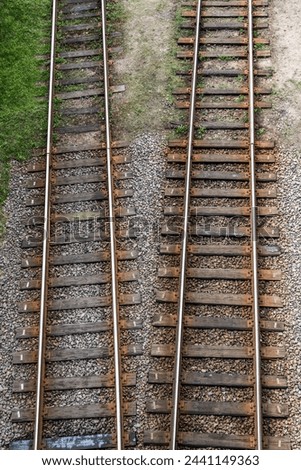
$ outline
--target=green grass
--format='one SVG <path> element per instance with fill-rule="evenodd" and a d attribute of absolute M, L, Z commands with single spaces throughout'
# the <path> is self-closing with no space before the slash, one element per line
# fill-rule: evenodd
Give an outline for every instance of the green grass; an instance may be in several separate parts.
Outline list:
<path fill-rule="evenodd" d="M 177 126 L 174 131 L 177 137 L 182 137 L 188 134 L 189 126 L 185 124 L 181 124 Z"/>
<path fill-rule="evenodd" d="M 262 43 L 257 43 L 255 44 L 254 45 L 254 49 L 257 50 L 263 50 L 268 47 L 264 44 Z"/>
<path fill-rule="evenodd" d="M 226 62 L 229 61 L 234 60 L 234 57 L 232 56 L 225 56 L 221 55 L 220 57 L 219 55 L 219 60 L 226 61 Z"/>
<path fill-rule="evenodd" d="M 125 21 L 126 17 L 126 11 L 124 7 L 121 3 L 115 2 L 114 2 L 107 3 L 106 8 L 107 32 L 107 33 L 111 33 L 113 31 L 117 24 L 121 23 L 121 22 Z"/>
<path fill-rule="evenodd" d="M 28 158 L 32 147 L 45 143 L 40 139 L 46 128 L 47 104 L 36 99 L 42 91 L 35 83 L 47 80 L 47 73 L 39 68 L 43 62 L 35 56 L 47 53 L 48 50 L 51 12 L 51 0 L 2 0 L 1 4 L 0 27 L 0 210 L 7 195 L 8 189 L 10 163 L 13 158 L 22 161 Z"/>
<path fill-rule="evenodd" d="M 263 136 L 265 134 L 266 130 L 264 128 L 260 128 L 256 130 L 256 136 L 259 137 Z"/>

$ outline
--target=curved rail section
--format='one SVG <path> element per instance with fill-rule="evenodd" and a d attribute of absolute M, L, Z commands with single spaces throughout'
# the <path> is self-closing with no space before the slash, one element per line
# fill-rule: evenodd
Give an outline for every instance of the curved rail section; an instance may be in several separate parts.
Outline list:
<path fill-rule="evenodd" d="M 282 277 L 279 270 L 261 269 L 264 260 L 279 253 L 278 247 L 269 242 L 278 236 L 278 231 L 267 222 L 278 210 L 268 202 L 276 195 L 270 183 L 275 179 L 275 174 L 261 171 L 274 161 L 273 142 L 256 140 L 255 108 L 262 109 L 271 106 L 261 98 L 271 92 L 261 84 L 270 72 L 261 67 L 260 58 L 269 56 L 268 39 L 260 34 L 267 29 L 265 7 L 268 2 L 247 0 L 238 2 L 199 0 L 186 3 L 184 30 L 195 29 L 195 37 L 181 37 L 178 42 L 183 48 L 178 54 L 179 58 L 193 61 L 191 70 L 183 69 L 179 72 L 185 79 L 185 86 L 176 90 L 178 109 L 189 109 L 187 139 L 171 141 L 168 160 L 175 169 L 167 171 L 167 178 L 174 180 L 184 180 L 184 186 L 166 187 L 165 196 L 174 202 L 163 210 L 169 218 L 162 228 L 162 234 L 168 242 L 161 245 L 161 254 L 179 256 L 179 268 L 173 260 L 170 266 L 159 269 L 159 278 L 178 278 L 178 292 L 167 290 L 157 292 L 159 314 L 154 317 L 154 326 L 174 328 L 175 341 L 166 345 L 167 332 L 160 343 L 153 344 L 152 356 L 165 358 L 163 369 L 169 357 L 173 366 L 169 373 L 154 369 L 149 373 L 149 383 L 163 387 L 172 386 L 171 400 L 157 400 L 147 403 L 148 413 L 170 414 L 170 432 L 152 429 L 145 432 L 145 445 L 167 445 L 171 449 L 195 447 L 253 449 L 289 448 L 289 440 L 269 434 L 271 419 L 288 417 L 288 407 L 280 402 L 276 391 L 273 404 L 263 396 L 265 390 L 286 388 L 286 378 L 276 375 L 272 363 L 285 355 L 283 348 L 265 344 L 266 332 L 273 332 L 275 345 L 276 332 L 284 330 L 283 322 L 273 321 L 277 317 L 276 308 L 282 305 L 279 297 L 269 292 L 277 292 L 276 281 Z M 164 310 L 166 303 L 177 304 L 176 314 L 170 315 Z M 181 242 L 175 244 L 174 239 L 180 235 Z M 257 197 L 264 202 L 258 208 Z M 185 163 L 185 171 L 177 169 Z M 249 201 L 248 206 L 242 205 L 242 201 Z M 260 269 L 258 265 L 258 254 L 261 258 Z M 261 364 L 264 359 L 264 372 Z"/>
<path fill-rule="evenodd" d="M 39 327 L 28 327 L 17 329 L 17 339 L 38 338 L 38 350 L 14 352 L 14 364 L 37 364 L 36 376 L 25 380 L 21 379 L 14 382 L 14 391 L 21 393 L 36 391 L 36 408 L 15 410 L 12 415 L 13 422 L 34 422 L 33 440 L 15 441 L 11 447 L 16 449 L 69 448 L 111 448 L 122 449 L 127 445 L 135 446 L 135 437 L 126 423 L 126 416 L 134 416 L 136 412 L 135 395 L 129 403 L 123 401 L 123 386 L 135 386 L 136 373 L 125 374 L 122 370 L 122 355 L 133 356 L 142 354 L 141 344 L 121 344 L 119 331 L 141 329 L 141 320 L 130 320 L 121 311 L 122 307 L 140 304 L 140 295 L 135 293 L 120 294 L 120 283 L 127 282 L 127 293 L 135 289 L 138 274 L 137 270 L 118 271 L 118 261 L 133 261 L 137 256 L 136 250 L 124 249 L 124 242 L 135 235 L 127 228 L 126 217 L 135 214 L 135 209 L 124 205 L 133 191 L 124 187 L 132 176 L 130 171 L 117 171 L 116 165 L 125 165 L 131 160 L 120 153 L 126 143 L 112 141 L 110 121 L 109 94 L 123 91 L 123 86 L 109 86 L 109 52 L 107 44 L 107 5 L 105 1 L 62 2 L 53 0 L 47 144 L 44 161 L 29 165 L 29 171 L 40 176 L 27 184 L 36 195 L 28 200 L 28 206 L 44 208 L 27 223 L 35 234 L 24 240 L 23 247 L 31 251 L 22 264 L 28 274 L 20 289 L 33 291 L 34 301 L 23 301 L 19 307 L 23 314 L 39 313 Z M 42 224 L 45 236 L 42 241 L 35 233 Z M 74 424 L 74 436 L 69 436 L 71 419 Z M 52 142 L 54 131 L 58 142 Z"/>

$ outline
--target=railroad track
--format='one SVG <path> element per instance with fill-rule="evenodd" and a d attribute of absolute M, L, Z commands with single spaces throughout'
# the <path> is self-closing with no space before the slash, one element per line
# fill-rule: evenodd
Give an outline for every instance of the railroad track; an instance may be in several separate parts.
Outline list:
<path fill-rule="evenodd" d="M 30 177 L 26 183 L 31 195 L 26 203 L 31 216 L 26 220 L 27 236 L 23 243 L 24 253 L 22 264 L 24 277 L 20 284 L 26 299 L 19 306 L 23 326 L 17 329 L 16 335 L 20 340 L 19 350 L 12 355 L 17 377 L 13 384 L 14 392 L 21 394 L 19 407 L 13 411 L 12 418 L 27 439 L 12 442 L 11 449 L 51 449 L 122 448 L 135 445 L 135 436 L 126 420 L 137 412 L 134 396 L 128 389 L 136 384 L 135 372 L 124 373 L 122 357 L 142 354 L 141 344 L 133 343 L 129 332 L 141 328 L 141 321 L 128 315 L 125 307 L 140 303 L 140 295 L 136 292 L 138 273 L 134 266 L 137 252 L 127 247 L 127 240 L 134 235 L 128 227 L 127 217 L 136 213 L 129 203 L 132 191 L 127 184 L 132 175 L 127 169 L 128 160 L 121 152 L 127 143 L 112 141 L 110 121 L 110 93 L 122 92 L 123 86 L 112 86 L 109 77 L 109 55 L 119 50 L 117 46 L 108 47 L 106 19 L 108 6 L 105 1 L 53 0 L 51 41 L 47 146 L 38 160 L 29 166 Z M 127 400 L 123 399 L 126 386 Z M 112 34 L 111 43 L 117 35 Z"/>
<path fill-rule="evenodd" d="M 274 258 L 280 251 L 275 241 L 279 235 L 273 219 L 277 214 L 274 199 L 276 195 L 273 185 L 277 177 L 271 169 L 275 159 L 274 142 L 260 138 L 262 133 L 255 113 L 271 106 L 268 96 L 272 91 L 266 86 L 270 73 L 262 63 L 270 54 L 267 33 L 267 1 L 199 0 L 184 3 L 182 30 L 185 34 L 177 41 L 181 47 L 177 57 L 185 62 L 179 73 L 183 78 L 183 87 L 176 89 L 178 109 L 187 110 L 186 118 L 177 127 L 185 133 L 185 138 L 172 140 L 169 144 L 165 215 L 161 233 L 164 240 L 161 246 L 162 264 L 158 273 L 161 289 L 157 291 L 158 311 L 154 317 L 153 368 L 149 374 L 149 387 L 154 398 L 146 403 L 150 428 L 144 432 L 144 444 L 151 447 L 163 445 L 170 448 L 286 449 L 290 446 L 288 437 L 281 435 L 281 425 L 275 422 L 289 416 L 281 390 L 287 388 L 287 381 L 282 373 L 285 351 L 281 346 L 279 333 L 284 330 L 284 323 L 277 320 L 277 310 L 282 304 L 277 292 L 277 281 L 281 279 L 281 272 L 274 268 Z"/>

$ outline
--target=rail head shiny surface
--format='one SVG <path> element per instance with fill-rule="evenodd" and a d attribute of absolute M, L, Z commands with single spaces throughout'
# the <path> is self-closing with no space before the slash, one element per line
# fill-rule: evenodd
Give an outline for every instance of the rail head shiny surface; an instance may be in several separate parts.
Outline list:
<path fill-rule="evenodd" d="M 255 116 L 254 112 L 255 108 L 254 89 L 254 61 L 253 38 L 253 4 L 252 0 L 248 0 L 248 50 L 249 72 L 249 131 L 250 153 L 250 178 L 251 200 L 251 226 L 252 264 L 252 276 L 253 312 L 254 327 L 253 332 L 255 351 L 254 363 L 255 375 L 254 395 L 255 397 L 255 425 L 256 447 L 260 451 L 263 447 L 262 412 L 262 395 L 261 372 L 260 332 L 260 318 L 259 303 L 258 280 L 258 266 L 257 243 L 257 213 L 256 190 L 256 176 L 255 153 Z"/>
<path fill-rule="evenodd" d="M 101 1 L 102 19 L 102 30 L 103 52 L 104 74 L 105 117 L 106 135 L 106 148 L 107 170 L 108 193 L 109 213 L 110 246 L 111 266 L 112 298 L 113 331 L 114 351 L 115 381 L 116 422 L 116 447 L 118 451 L 124 449 L 123 434 L 123 412 L 122 395 L 121 372 L 120 339 L 119 313 L 118 290 L 117 263 L 115 233 L 116 233 L 115 226 L 114 195 L 112 164 L 111 135 L 110 124 L 109 91 L 108 52 L 106 34 L 106 0 Z"/>
<path fill-rule="evenodd" d="M 56 31 L 57 27 L 57 0 L 53 0 L 52 7 L 52 17 L 51 40 L 50 61 L 49 88 L 47 133 L 46 156 L 45 190 L 44 209 L 44 220 L 42 264 L 40 302 L 39 333 L 37 373 L 36 401 L 34 427 L 33 444 L 33 450 L 37 450 L 42 448 L 43 404 L 43 389 L 45 362 L 45 346 L 47 310 L 48 274 L 48 263 L 50 230 L 50 212 L 51 180 L 50 175 L 52 152 L 53 107 L 54 83 L 55 61 Z"/>

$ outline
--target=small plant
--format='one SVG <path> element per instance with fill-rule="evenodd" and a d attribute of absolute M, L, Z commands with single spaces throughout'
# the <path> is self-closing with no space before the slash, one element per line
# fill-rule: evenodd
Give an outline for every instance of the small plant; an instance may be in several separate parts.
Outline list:
<path fill-rule="evenodd" d="M 238 75 L 235 79 L 237 82 L 241 84 L 242 83 L 245 81 L 245 76 L 243 75 Z"/>
<path fill-rule="evenodd" d="M 125 12 L 123 7 L 120 3 L 114 2 L 109 2 L 111 3 L 107 3 L 107 20 L 114 23 L 119 22 L 124 19 L 124 16 Z"/>
<path fill-rule="evenodd" d="M 59 72 L 56 72 L 56 80 L 62 80 L 64 76 L 62 72 L 61 71 L 57 71 Z"/>
<path fill-rule="evenodd" d="M 205 127 L 201 126 L 197 131 L 197 136 L 201 139 L 203 139 L 205 135 L 207 130 L 206 129 Z"/>
<path fill-rule="evenodd" d="M 219 59 L 223 61 L 229 61 L 234 60 L 234 57 L 232 56 L 225 56 L 221 55 L 223 56 L 219 56 Z"/>
<path fill-rule="evenodd" d="M 176 25 L 179 29 L 182 23 L 182 14 L 180 9 L 179 8 L 176 12 L 175 17 L 175 18 Z"/>
<path fill-rule="evenodd" d="M 66 63 L 66 59 L 61 57 L 56 57 L 55 62 L 57 64 L 61 64 Z"/>
<path fill-rule="evenodd" d="M 178 125 L 175 129 L 175 134 L 178 136 L 182 136 L 187 134 L 188 132 L 188 125 L 180 124 L 182 125 Z"/>
<path fill-rule="evenodd" d="M 266 132 L 264 128 L 260 128 L 258 129 L 257 129 L 256 133 L 257 137 L 260 137 L 266 133 L 264 132 Z"/>
<path fill-rule="evenodd" d="M 239 103 L 244 102 L 245 98 L 245 96 L 241 94 L 240 96 L 239 94 L 239 96 L 235 98 L 235 102 Z"/>
<path fill-rule="evenodd" d="M 265 49 L 265 45 L 262 43 L 257 43 L 254 45 L 254 49 L 257 50 L 261 50 Z"/>
<path fill-rule="evenodd" d="M 55 113 L 53 117 L 53 125 L 54 127 L 58 127 L 61 123 L 61 116 L 59 114 Z"/>
<path fill-rule="evenodd" d="M 55 96 L 53 100 L 54 108 L 54 109 L 58 109 L 62 103 L 62 100 L 59 98 Z"/>

